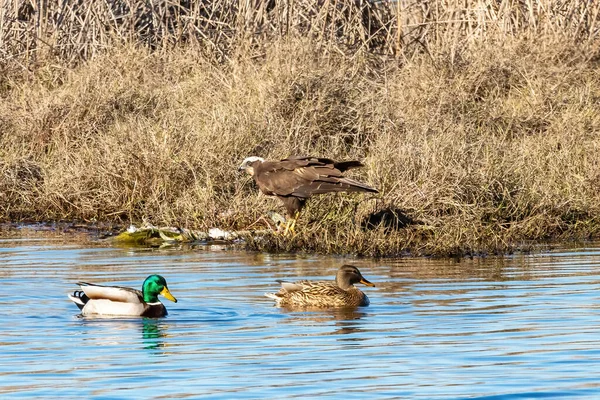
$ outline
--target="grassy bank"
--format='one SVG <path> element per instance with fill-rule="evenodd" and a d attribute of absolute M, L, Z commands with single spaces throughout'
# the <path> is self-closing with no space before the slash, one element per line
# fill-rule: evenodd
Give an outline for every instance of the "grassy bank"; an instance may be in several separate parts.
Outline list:
<path fill-rule="evenodd" d="M 539 11 L 530 22 L 507 28 L 496 20 L 495 29 L 476 29 L 477 24 L 436 25 L 415 45 L 416 28 L 402 32 L 388 24 L 379 48 L 368 41 L 345 43 L 325 35 L 269 34 L 241 41 L 247 26 L 223 43 L 210 36 L 212 47 L 198 40 L 175 44 L 163 37 L 164 45 L 142 46 L 135 39 L 103 42 L 83 42 L 77 59 L 69 46 L 49 55 L 30 37 L 31 46 L 4 59 L 0 91 L 0 220 L 75 220 L 178 225 L 199 229 L 216 226 L 226 229 L 244 229 L 270 210 L 282 211 L 278 201 L 261 196 L 247 177 L 237 174 L 236 167 L 247 154 L 279 159 L 295 153 L 365 161 L 366 167 L 350 174 L 380 189 L 379 196 L 326 195 L 313 199 L 300 219 L 297 236 L 290 240 L 279 238 L 248 243 L 251 248 L 376 255 L 421 254 L 446 255 L 508 251 L 528 241 L 596 237 L 600 232 L 600 54 L 594 25 L 580 15 L 579 26 L 564 19 L 561 33 L 549 30 L 548 16 Z M 413 222 L 399 229 L 363 229 L 361 222 L 371 214 L 389 208 L 398 209 Z"/>

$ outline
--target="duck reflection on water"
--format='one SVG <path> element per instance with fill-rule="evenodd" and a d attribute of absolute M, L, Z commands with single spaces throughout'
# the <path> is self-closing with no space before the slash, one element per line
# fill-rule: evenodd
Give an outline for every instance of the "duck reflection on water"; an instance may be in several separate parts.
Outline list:
<path fill-rule="evenodd" d="M 164 340 L 170 336 L 166 332 L 166 325 L 164 320 L 160 320 L 152 318 L 144 318 L 142 322 L 142 338 L 145 349 L 152 350 L 161 349 L 166 348 L 168 344 Z M 157 353 L 160 354 L 166 355 L 166 353 Z"/>
<path fill-rule="evenodd" d="M 327 309 L 319 308 L 306 308 L 301 311 L 297 310 L 292 310 L 285 308 L 281 308 L 281 312 L 289 313 L 290 318 L 286 321 L 295 325 L 301 325 L 307 327 L 314 326 L 321 327 L 333 322 L 334 331 L 321 331 L 318 335 L 346 335 L 360 332 L 365 330 L 363 318 L 369 314 L 364 308 L 347 307 L 345 308 L 331 308 Z M 352 340 L 361 341 L 362 337 L 356 337 L 352 338 L 345 338 L 339 340 Z M 311 334 L 303 333 L 297 333 L 301 336 L 306 336 Z"/>
<path fill-rule="evenodd" d="M 76 317 L 85 328 L 80 332 L 87 337 L 83 340 L 92 341 L 91 345 L 98 346 L 121 346 L 134 348 L 141 347 L 151 350 L 166 349 L 169 345 L 167 339 L 171 336 L 167 333 L 170 323 L 165 319 L 147 318 L 113 317 L 109 318 L 100 316 L 80 316 Z M 167 355 L 163 350 L 159 354 Z M 97 331 L 101 332 L 101 334 L 93 333 Z"/>

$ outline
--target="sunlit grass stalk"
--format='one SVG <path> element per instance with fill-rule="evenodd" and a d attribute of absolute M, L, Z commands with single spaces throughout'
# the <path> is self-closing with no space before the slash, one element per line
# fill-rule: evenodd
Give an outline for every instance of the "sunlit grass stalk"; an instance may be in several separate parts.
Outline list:
<path fill-rule="evenodd" d="M 45 9 L 19 10 L 25 2 L 2 2 L 0 101 L 0 220 L 74 220 L 177 225 L 193 228 L 245 229 L 273 209 L 281 211 L 279 203 L 259 194 L 247 178 L 236 173 L 236 166 L 249 154 L 275 159 L 301 154 L 363 160 L 366 167 L 351 174 L 381 190 L 378 198 L 361 195 L 329 195 L 313 199 L 299 221 L 297 237 L 249 241 L 257 249 L 374 255 L 428 254 L 445 255 L 508 251 L 534 240 L 596 237 L 600 228 L 600 136 L 598 60 L 598 6 L 597 2 L 507 1 L 448 2 L 390 3 L 323 2 L 277 2 L 273 9 L 268 2 L 211 2 L 210 11 L 197 3 L 187 11 L 158 2 L 150 11 L 140 2 L 124 2 L 128 11 L 108 10 L 108 2 L 82 2 L 78 5 L 48 1 Z M 364 218 L 387 208 L 399 210 L 413 222 L 399 230 L 363 229 Z"/>

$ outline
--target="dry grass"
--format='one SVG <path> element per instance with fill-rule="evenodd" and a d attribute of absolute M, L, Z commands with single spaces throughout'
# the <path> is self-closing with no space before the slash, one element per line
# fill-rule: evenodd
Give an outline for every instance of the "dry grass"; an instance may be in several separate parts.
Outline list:
<path fill-rule="evenodd" d="M 352 174 L 381 190 L 379 197 L 328 195 L 313 200 L 299 221 L 299 235 L 289 241 L 277 237 L 249 243 L 252 248 L 280 251 L 297 250 L 382 256 L 406 253 L 445 255 L 508 251 L 529 241 L 597 236 L 600 231 L 600 85 L 597 17 L 600 7 L 593 2 L 571 2 L 563 8 L 550 1 L 499 2 L 482 0 L 460 7 L 450 0 L 441 6 L 424 1 L 419 11 L 399 3 L 380 3 L 378 33 L 365 34 L 365 10 L 352 9 L 351 2 L 328 2 L 321 9 L 307 1 L 287 13 L 283 1 L 267 13 L 267 2 L 244 3 L 211 2 L 220 15 L 201 19 L 199 10 L 179 20 L 178 38 L 168 29 L 153 29 L 151 46 L 138 46 L 142 26 L 126 18 L 110 29 L 100 23 L 105 2 L 83 2 L 91 19 L 63 18 L 60 23 L 49 17 L 35 31 L 24 19 L 2 27 L 2 40 L 10 55 L 0 65 L 4 72 L 0 81 L 0 220 L 61 220 L 108 221 L 178 225 L 202 229 L 207 227 L 244 228 L 271 209 L 281 210 L 278 202 L 264 197 L 235 168 L 247 154 L 273 158 L 304 154 L 364 160 L 367 167 Z M 417 223 L 398 230 L 362 230 L 361 221 L 369 214 L 390 207 L 400 209 Z M 157 7 L 155 27 L 166 23 Z"/>

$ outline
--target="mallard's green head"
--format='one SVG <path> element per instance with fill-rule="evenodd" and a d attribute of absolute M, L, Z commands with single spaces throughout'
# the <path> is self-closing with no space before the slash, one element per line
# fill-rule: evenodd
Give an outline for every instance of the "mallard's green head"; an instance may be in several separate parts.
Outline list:
<path fill-rule="evenodd" d="M 363 277 L 359 270 L 355 266 L 349 265 L 344 265 L 339 268 L 336 277 L 336 281 L 337 285 L 343 289 L 347 289 L 356 283 L 361 283 L 367 286 L 376 286 Z"/>
<path fill-rule="evenodd" d="M 176 298 L 171 294 L 167 286 L 166 280 L 162 276 L 158 275 L 151 275 L 146 278 L 143 284 L 142 289 L 145 303 L 155 303 L 159 301 L 157 297 L 159 294 L 172 301 L 177 302 Z"/>

